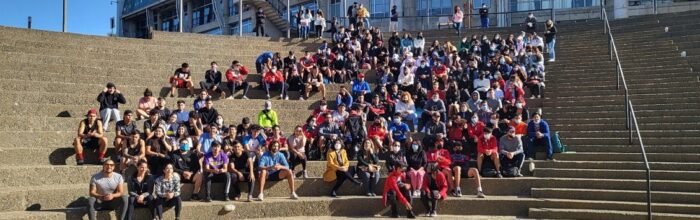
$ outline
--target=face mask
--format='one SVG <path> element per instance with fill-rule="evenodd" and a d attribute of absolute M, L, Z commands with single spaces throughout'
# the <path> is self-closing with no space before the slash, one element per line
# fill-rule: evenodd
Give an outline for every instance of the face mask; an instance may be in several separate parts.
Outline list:
<path fill-rule="evenodd" d="M 426 64 L 421 64 L 420 66 L 421 68 L 425 68 L 426 66 Z"/>
<path fill-rule="evenodd" d="M 478 122 L 478 117 L 473 117 L 471 120 L 472 123 L 475 124 Z"/>
<path fill-rule="evenodd" d="M 395 118 L 394 117 L 393 122 L 398 125 L 399 124 L 401 123 L 401 119 L 399 118 Z"/>
<path fill-rule="evenodd" d="M 223 125 L 223 119 L 217 119 L 216 122 L 218 125 Z"/>
<path fill-rule="evenodd" d="M 439 98 L 433 98 L 431 99 L 435 102 L 439 101 Z"/>
<path fill-rule="evenodd" d="M 505 59 L 501 59 L 500 58 L 499 63 L 503 65 L 504 63 L 505 65 Z"/>
<path fill-rule="evenodd" d="M 532 54 L 532 52 L 528 52 L 527 55 L 527 56 L 531 56 Z"/>
<path fill-rule="evenodd" d="M 484 138 L 488 140 L 489 139 L 491 138 L 491 134 L 484 134 Z"/>
<path fill-rule="evenodd" d="M 337 144 L 334 146 L 335 150 L 340 150 L 342 146 L 341 144 Z"/>
<path fill-rule="evenodd" d="M 516 103 L 515 107 L 516 105 L 516 108 L 522 108 L 522 106 L 523 108 L 522 103 Z"/>
<path fill-rule="evenodd" d="M 417 144 L 413 144 L 412 147 L 412 148 L 414 152 L 417 151 L 418 151 L 419 147 Z"/>
<path fill-rule="evenodd" d="M 190 144 L 188 143 L 186 144 L 181 144 L 180 146 L 180 150 L 183 151 L 189 151 L 190 147 Z"/>
<path fill-rule="evenodd" d="M 521 123 L 523 121 L 520 119 L 514 119 L 514 122 L 517 124 Z"/>
<path fill-rule="evenodd" d="M 488 106 L 483 106 L 482 109 L 483 111 L 487 111 L 488 110 Z"/>
<path fill-rule="evenodd" d="M 532 121 L 535 123 L 540 123 L 541 119 L 537 119 Z"/>
<path fill-rule="evenodd" d="M 494 119 L 492 119 L 489 121 L 493 124 L 498 124 L 498 120 Z"/>

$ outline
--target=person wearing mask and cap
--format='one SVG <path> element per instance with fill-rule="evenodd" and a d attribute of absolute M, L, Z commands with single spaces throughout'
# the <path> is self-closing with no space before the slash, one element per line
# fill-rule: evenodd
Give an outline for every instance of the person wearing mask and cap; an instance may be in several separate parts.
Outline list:
<path fill-rule="evenodd" d="M 99 111 L 102 119 L 103 128 L 105 132 L 109 132 L 109 121 L 113 118 L 115 122 L 121 121 L 119 109 L 119 104 L 125 104 L 126 100 L 119 90 L 118 91 L 113 83 L 109 82 L 100 94 L 98 95 L 97 100 L 100 105 Z"/>
<path fill-rule="evenodd" d="M 385 181 L 382 197 L 382 202 L 386 208 L 386 206 L 391 206 L 391 217 L 398 218 L 398 207 L 399 203 L 403 204 L 407 210 L 407 218 L 415 218 L 412 205 L 411 206 L 412 200 L 410 193 L 411 188 L 411 184 L 407 183 L 407 179 L 404 172 L 405 163 L 396 163 L 391 165 L 391 171 L 388 175 Z"/>
<path fill-rule="evenodd" d="M 501 137 L 498 142 L 500 150 L 501 165 L 503 165 L 504 175 L 514 177 L 514 176 L 521 177 L 522 175 L 520 172 L 524 161 L 524 157 L 523 143 L 521 139 L 517 136 L 515 127 L 509 126 L 507 134 Z M 517 172 L 508 172 L 513 168 L 517 168 Z"/>
<path fill-rule="evenodd" d="M 263 85 L 265 89 L 267 98 L 269 101 L 270 97 L 270 89 L 277 87 L 281 88 L 280 89 L 280 99 L 288 100 L 287 92 L 288 84 L 286 83 L 281 71 L 274 67 L 270 68 L 272 69 L 267 70 L 263 76 Z"/>
<path fill-rule="evenodd" d="M 105 156 L 107 149 L 107 139 L 104 135 L 104 130 L 102 126 L 102 122 L 97 119 L 97 110 L 93 108 L 87 112 L 85 116 L 86 118 L 80 121 L 77 136 L 74 140 L 73 144 L 76 154 L 76 161 L 78 165 L 83 165 L 84 161 L 83 148 L 92 148 L 90 149 L 99 148 L 98 162 L 103 163 L 108 159 Z"/>
<path fill-rule="evenodd" d="M 371 89 L 369 83 L 365 81 L 365 77 L 364 73 L 360 73 L 357 75 L 357 79 L 352 85 L 352 95 L 355 99 L 359 96 L 364 96 L 370 93 L 371 93 Z"/>
<path fill-rule="evenodd" d="M 422 185 L 420 188 L 422 188 L 420 195 L 421 200 L 426 210 L 426 216 L 431 217 L 437 217 L 437 211 L 436 213 L 437 205 L 438 201 L 444 201 L 447 197 L 448 184 L 445 175 L 441 172 L 436 163 L 430 163 L 427 167 L 428 172 L 421 181 Z"/>
<path fill-rule="evenodd" d="M 432 116 L 430 117 L 430 121 L 428 121 L 424 127 L 423 132 L 426 136 L 426 139 L 433 141 L 440 141 L 444 138 L 447 133 L 447 131 L 445 123 L 440 120 L 440 113 L 434 112 L 428 115 Z"/>
<path fill-rule="evenodd" d="M 264 105 L 264 109 L 258 113 L 257 117 L 258 125 L 259 125 L 265 129 L 269 129 L 274 126 L 278 125 L 278 117 L 276 111 L 275 111 L 271 109 L 272 105 L 271 101 L 267 100 Z"/>
<path fill-rule="evenodd" d="M 326 158 L 327 160 L 326 166 L 326 170 L 323 176 L 324 182 L 331 182 L 335 181 L 335 184 L 332 189 L 330 193 L 330 197 L 337 197 L 337 191 L 347 179 L 358 185 L 362 185 L 362 183 L 354 179 L 354 168 L 350 168 L 350 163 L 345 149 L 344 148 L 342 140 L 335 140 L 333 143 L 333 148 L 327 152 Z"/>
<path fill-rule="evenodd" d="M 256 23 L 255 28 L 256 36 L 265 36 L 264 25 L 265 20 L 266 16 L 262 8 L 259 8 L 256 14 Z"/>
<path fill-rule="evenodd" d="M 528 133 L 527 156 L 528 160 L 532 160 L 536 158 L 535 155 L 537 147 L 545 147 L 546 151 L 546 161 L 555 161 L 553 158 L 553 150 L 550 138 L 550 131 L 548 123 L 545 120 L 541 119 L 541 114 L 536 112 L 532 114 L 532 119 L 528 124 L 527 129 Z"/>

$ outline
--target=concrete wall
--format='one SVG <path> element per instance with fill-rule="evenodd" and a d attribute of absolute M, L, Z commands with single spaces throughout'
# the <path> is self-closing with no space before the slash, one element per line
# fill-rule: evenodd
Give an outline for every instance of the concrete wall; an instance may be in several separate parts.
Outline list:
<path fill-rule="evenodd" d="M 670 2 L 658 3 L 657 8 L 657 13 L 671 13 L 682 12 L 687 11 L 700 10 L 700 2 L 694 1 L 696 2 Z M 627 16 L 635 16 L 653 14 L 653 4 L 644 2 L 646 3 L 638 6 L 627 6 Z"/>

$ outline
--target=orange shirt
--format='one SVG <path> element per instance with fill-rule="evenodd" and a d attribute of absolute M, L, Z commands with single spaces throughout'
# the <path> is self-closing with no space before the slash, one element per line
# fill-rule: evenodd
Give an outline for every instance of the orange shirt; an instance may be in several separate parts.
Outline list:
<path fill-rule="evenodd" d="M 515 127 L 516 131 L 516 135 L 523 135 L 523 136 L 527 134 L 527 125 L 526 123 L 521 121 L 519 124 L 515 124 L 514 120 L 513 122 L 512 120 L 509 125 Z"/>

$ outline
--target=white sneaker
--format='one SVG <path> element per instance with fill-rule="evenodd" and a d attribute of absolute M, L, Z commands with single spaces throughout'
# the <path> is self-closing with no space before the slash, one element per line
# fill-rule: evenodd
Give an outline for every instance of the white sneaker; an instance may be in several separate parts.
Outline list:
<path fill-rule="evenodd" d="M 270 94 L 266 95 L 268 101 L 270 99 L 270 95 L 268 95 Z"/>
<path fill-rule="evenodd" d="M 226 99 L 230 100 L 234 100 L 234 96 L 232 95 L 227 98 Z"/>
<path fill-rule="evenodd" d="M 302 100 L 306 100 L 302 97 L 299 97 L 299 100 L 304 101 Z"/>
<path fill-rule="evenodd" d="M 282 95 L 280 95 L 280 100 L 284 99 L 284 96 Z"/>
<path fill-rule="evenodd" d="M 299 198 L 297 194 L 294 192 L 292 192 L 290 196 L 290 199 L 294 199 L 295 200 Z"/>
<path fill-rule="evenodd" d="M 286 96 L 285 95 L 284 100 L 289 100 L 289 98 L 290 97 Z"/>
<path fill-rule="evenodd" d="M 308 174 L 307 171 L 304 170 L 302 173 L 303 174 L 303 178 L 306 179 L 308 178 Z"/>
<path fill-rule="evenodd" d="M 550 59 L 546 62 L 555 62 L 555 59 Z"/>
<path fill-rule="evenodd" d="M 259 201 L 264 201 L 264 197 L 263 193 L 260 193 L 257 198 Z"/>
<path fill-rule="evenodd" d="M 246 96 L 241 97 L 246 100 L 250 99 Z M 268 98 L 269 98 L 269 97 L 268 96 Z"/>
<path fill-rule="evenodd" d="M 530 161 L 528 167 L 529 171 L 532 172 L 535 170 L 535 163 L 532 161 Z"/>

